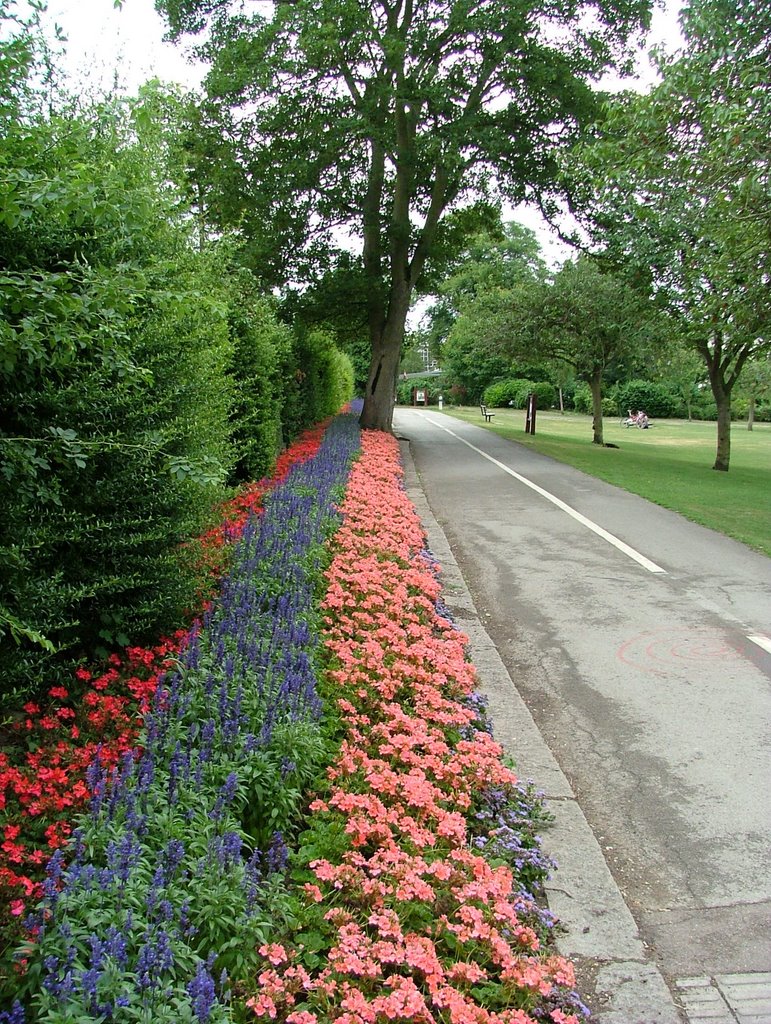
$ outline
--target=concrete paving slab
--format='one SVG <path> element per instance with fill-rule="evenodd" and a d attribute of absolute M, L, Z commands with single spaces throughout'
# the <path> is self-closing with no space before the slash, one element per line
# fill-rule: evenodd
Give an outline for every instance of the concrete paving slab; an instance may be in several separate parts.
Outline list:
<path fill-rule="evenodd" d="M 694 976 L 698 973 L 706 975 L 764 972 L 771 964 L 771 899 L 753 904 L 740 903 L 730 906 L 703 907 L 697 904 L 686 908 L 667 908 L 655 911 L 640 908 L 636 914 L 644 933 L 650 937 L 670 975 L 677 978 Z"/>
<path fill-rule="evenodd" d="M 716 975 L 715 981 L 726 1001 L 735 1013 L 738 1024 L 771 1024 L 771 973 L 744 973 L 746 974 Z"/>
<path fill-rule="evenodd" d="M 546 887 L 549 905 L 566 929 L 557 941 L 563 955 L 598 958 L 604 960 L 645 960 L 645 950 L 635 922 L 610 872 L 597 842 L 578 804 L 572 801 L 547 801 L 547 806 L 555 817 L 553 825 L 543 833 L 544 851 L 556 858 L 558 869 Z"/>
<path fill-rule="evenodd" d="M 680 979 L 675 983 L 677 992 L 688 1017 L 689 1024 L 736 1024 L 736 1019 L 719 990 L 710 977 L 697 977 Z"/>
<path fill-rule="evenodd" d="M 673 1002 L 671 995 L 660 973 L 654 966 L 632 962 L 628 963 L 614 963 L 600 969 L 596 984 L 600 999 L 606 1001 L 607 1007 L 593 1015 L 594 1024 L 682 1024 L 683 1018 Z"/>

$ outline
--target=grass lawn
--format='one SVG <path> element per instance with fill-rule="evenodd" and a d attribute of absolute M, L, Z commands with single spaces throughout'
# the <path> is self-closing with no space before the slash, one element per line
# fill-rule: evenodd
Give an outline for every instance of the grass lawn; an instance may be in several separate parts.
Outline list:
<path fill-rule="evenodd" d="M 525 434 L 525 410 L 496 409 L 492 424 L 485 424 L 477 407 L 444 408 L 448 414 L 491 430 L 497 434 L 677 512 L 694 521 L 725 534 L 771 557 L 771 424 L 756 423 L 751 433 L 743 422 L 732 423 L 730 472 L 724 473 L 713 471 L 716 443 L 716 423 L 657 419 L 649 430 L 622 427 L 619 417 L 604 419 L 604 442 L 619 445 L 618 449 L 595 446 L 591 442 L 591 417 L 573 413 L 537 412 L 535 436 Z"/>

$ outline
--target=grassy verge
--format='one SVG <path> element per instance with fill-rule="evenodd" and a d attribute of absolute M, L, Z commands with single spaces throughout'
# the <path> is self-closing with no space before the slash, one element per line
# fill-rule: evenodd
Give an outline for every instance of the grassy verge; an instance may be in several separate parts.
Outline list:
<path fill-rule="evenodd" d="M 604 448 L 591 444 L 591 418 L 573 413 L 538 412 L 536 436 L 526 435 L 524 410 L 498 409 L 492 424 L 484 424 L 478 408 L 460 407 L 443 410 L 457 418 L 485 427 L 506 438 L 675 511 L 696 522 L 720 532 L 771 557 L 771 424 L 756 424 L 752 433 L 741 423 L 733 424 L 730 473 L 713 472 L 716 440 L 716 424 L 678 420 L 657 420 L 649 430 L 625 429 L 616 417 L 604 420 L 604 440 L 619 448 Z"/>

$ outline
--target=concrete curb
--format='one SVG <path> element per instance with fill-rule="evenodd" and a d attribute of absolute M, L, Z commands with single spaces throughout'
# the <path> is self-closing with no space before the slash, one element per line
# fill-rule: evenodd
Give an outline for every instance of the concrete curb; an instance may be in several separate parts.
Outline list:
<path fill-rule="evenodd" d="M 545 852 L 555 859 L 559 869 L 547 887 L 548 904 L 566 930 L 558 937 L 558 950 L 576 964 L 581 995 L 592 1010 L 592 1020 L 600 1024 L 688 1024 L 684 1010 L 678 1007 L 658 967 L 648 959 L 636 923 L 612 877 L 600 847 L 583 814 L 570 785 L 537 728 L 482 623 L 446 537 L 428 505 L 406 441 L 400 441 L 406 489 L 420 517 L 428 539 L 428 546 L 440 565 L 444 599 L 460 629 L 470 638 L 469 655 L 477 670 L 481 691 L 486 695 L 496 738 L 514 759 L 521 779 L 532 779 L 543 793 L 556 823 L 543 834 Z"/>

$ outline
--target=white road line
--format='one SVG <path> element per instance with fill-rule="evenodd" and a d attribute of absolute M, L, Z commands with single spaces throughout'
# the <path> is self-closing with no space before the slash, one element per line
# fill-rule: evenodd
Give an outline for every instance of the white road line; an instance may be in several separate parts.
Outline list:
<path fill-rule="evenodd" d="M 767 652 L 771 654 L 771 637 L 760 635 L 747 635 L 747 639 L 749 640 Z"/>
<path fill-rule="evenodd" d="M 667 574 L 667 571 L 586 517 L 554 495 L 502 463 L 466 440 L 453 431 L 424 414 L 419 414 L 433 425 L 446 432 L 523 484 L 536 492 L 584 526 L 625 554 L 650 572 L 658 574 Z"/>

